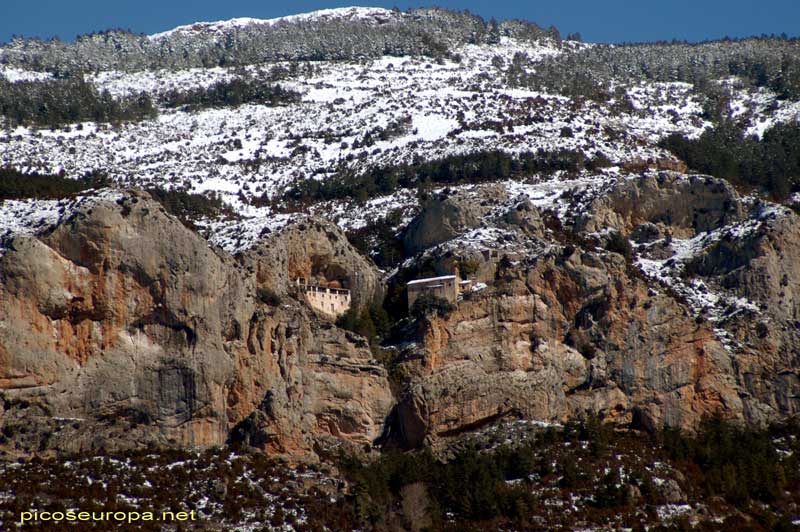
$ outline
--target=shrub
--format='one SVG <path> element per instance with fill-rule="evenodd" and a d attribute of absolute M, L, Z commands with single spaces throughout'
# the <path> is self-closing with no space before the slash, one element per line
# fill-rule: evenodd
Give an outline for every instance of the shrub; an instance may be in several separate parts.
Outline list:
<path fill-rule="evenodd" d="M 213 217 L 220 213 L 223 208 L 222 200 L 217 197 L 177 190 L 168 190 L 160 188 L 147 188 L 147 192 L 164 207 L 167 212 L 177 217 L 186 225 L 192 228 L 194 227 L 193 220 L 204 217 Z"/>
<path fill-rule="evenodd" d="M 387 269 L 396 266 L 405 256 L 402 242 L 396 235 L 397 229 L 402 223 L 402 211 L 398 209 L 391 212 L 384 218 L 368 222 L 365 226 L 347 232 L 348 241 L 361 253 L 372 258 L 378 267 Z"/>
<path fill-rule="evenodd" d="M 465 279 L 472 276 L 477 272 L 480 266 L 479 262 L 475 260 L 463 260 L 458 262 L 459 272 Z"/>
<path fill-rule="evenodd" d="M 617 231 L 614 231 L 609 234 L 609 238 L 605 246 L 608 251 L 614 252 L 623 255 L 626 259 L 630 259 L 633 253 L 633 249 L 629 240 L 621 233 Z"/>
<path fill-rule="evenodd" d="M 591 171 L 595 171 L 602 168 L 606 168 L 612 166 L 613 162 L 604 154 L 602 152 L 598 152 L 595 157 L 588 161 L 585 166 L 587 170 Z"/>
<path fill-rule="evenodd" d="M 364 336 L 368 340 L 371 345 L 375 345 L 388 334 L 391 328 L 391 321 L 386 311 L 379 304 L 373 304 L 360 312 L 355 308 L 351 308 L 341 316 L 336 322 L 337 326 Z"/>
<path fill-rule="evenodd" d="M 416 319 L 420 319 L 424 317 L 432 315 L 439 316 L 445 316 L 454 310 L 455 306 L 444 298 L 439 297 L 427 294 L 424 294 L 416 299 L 410 311 L 410 315 Z"/>
<path fill-rule="evenodd" d="M 24 174 L 13 168 L 0 168 L 0 200 L 9 199 L 59 199 L 71 196 L 89 189 L 100 188 L 111 185 L 109 180 L 103 173 L 87 173 L 82 177 L 74 179 L 68 178 L 61 175 Z"/>
<path fill-rule="evenodd" d="M 256 292 L 258 300 L 267 305 L 274 306 L 279 306 L 282 301 L 281 297 L 271 289 L 267 287 L 259 287 Z"/>

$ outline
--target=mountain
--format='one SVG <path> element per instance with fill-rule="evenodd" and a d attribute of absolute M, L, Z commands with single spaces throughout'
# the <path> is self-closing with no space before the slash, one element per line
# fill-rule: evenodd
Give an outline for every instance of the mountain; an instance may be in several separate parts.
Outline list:
<path fill-rule="evenodd" d="M 394 10 L 352 7 L 279 18 L 200 22 L 147 37 L 115 30 L 81 37 L 73 43 L 15 40 L 0 48 L 0 450 L 6 460 L 45 456 L 85 456 L 127 453 L 192 453 L 220 447 L 342 468 L 313 476 L 319 488 L 345 477 L 354 490 L 334 493 L 354 522 L 342 526 L 422 528 L 421 523 L 456 526 L 492 520 L 513 530 L 556 526 L 552 512 L 525 522 L 510 509 L 532 504 L 527 493 L 496 488 L 523 477 L 543 490 L 541 499 L 566 504 L 548 490 L 587 483 L 608 496 L 579 500 L 565 529 L 585 518 L 599 529 L 623 525 L 596 509 L 599 499 L 620 507 L 649 499 L 655 517 L 627 516 L 643 524 L 670 523 L 685 513 L 713 528 L 716 517 L 758 519 L 756 509 L 734 513 L 743 500 L 767 504 L 770 519 L 789 519 L 796 500 L 791 424 L 800 411 L 800 128 L 800 43 L 772 37 L 702 43 L 662 43 L 616 46 L 578 42 L 525 21 L 495 21 L 440 9 Z M 459 484 L 428 476 L 442 463 L 491 468 L 485 489 L 509 503 L 453 500 Z M 583 472 L 543 470 L 556 442 L 602 442 Z M 409 308 L 407 282 L 424 278 L 443 279 L 457 271 L 470 282 L 452 302 L 426 296 Z M 330 305 L 347 291 L 348 312 L 338 317 L 313 302 L 299 279 L 318 284 L 321 303 Z M 719 433 L 766 442 L 747 459 Z M 725 465 L 703 459 L 702 441 L 734 456 Z M 496 441 L 508 441 L 523 469 L 513 473 Z M 669 481 L 648 485 L 657 460 L 667 461 Z M 653 442 L 645 465 L 630 433 Z M 413 514 L 414 498 L 435 500 L 438 509 Z M 304 498 L 306 520 L 326 515 Z M 618 481 L 595 473 L 611 466 L 625 477 Z M 724 496 L 712 514 L 704 509 L 712 493 Z M 235 467 L 259 469 L 259 457 Z"/>
<path fill-rule="evenodd" d="M 147 36 L 152 41 L 168 39 L 178 34 L 185 36 L 193 37 L 203 33 L 216 33 L 223 37 L 234 29 L 255 26 L 261 31 L 277 25 L 302 23 L 317 24 L 335 21 L 349 22 L 358 21 L 373 25 L 387 24 L 393 19 L 401 18 L 402 14 L 381 8 L 346 7 L 320 10 L 308 13 L 275 18 L 271 19 L 241 18 L 212 22 L 198 22 L 184 26 L 180 26 L 164 32 Z"/>

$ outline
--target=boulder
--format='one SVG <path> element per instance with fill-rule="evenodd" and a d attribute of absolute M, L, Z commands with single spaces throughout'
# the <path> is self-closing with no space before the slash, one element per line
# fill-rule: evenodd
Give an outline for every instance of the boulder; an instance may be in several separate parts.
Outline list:
<path fill-rule="evenodd" d="M 472 191 L 465 191 L 451 194 L 446 192 L 442 192 L 425 202 L 419 215 L 412 220 L 403 233 L 402 240 L 407 254 L 413 254 L 441 243 L 452 239 L 460 234 L 481 224 L 483 218 L 490 210 L 493 202 L 508 197 L 503 187 L 493 186 L 485 186 Z"/>
<path fill-rule="evenodd" d="M 662 171 L 645 173 L 640 176 L 621 179 L 609 192 L 593 200 L 584 213 L 578 216 L 574 229 L 579 232 L 595 232 L 610 228 L 628 234 L 638 225 L 646 222 L 672 228 L 675 234 L 693 235 L 697 232 L 709 231 L 726 225 L 743 217 L 744 211 L 738 195 L 732 186 L 726 180 L 702 175 L 686 175 L 673 172 Z"/>

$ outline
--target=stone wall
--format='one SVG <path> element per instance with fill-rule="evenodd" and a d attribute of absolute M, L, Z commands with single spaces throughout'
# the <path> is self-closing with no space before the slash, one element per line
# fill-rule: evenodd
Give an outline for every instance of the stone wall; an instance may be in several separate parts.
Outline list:
<path fill-rule="evenodd" d="M 345 313 L 351 307 L 351 298 L 349 290 L 345 290 L 313 286 L 303 287 L 305 295 L 305 299 L 312 308 L 325 314 L 338 317 Z"/>
<path fill-rule="evenodd" d="M 412 307 L 417 298 L 425 294 L 446 299 L 452 303 L 456 302 L 459 290 L 456 276 L 450 276 L 443 278 L 435 278 L 413 281 L 407 285 L 408 307 Z"/>

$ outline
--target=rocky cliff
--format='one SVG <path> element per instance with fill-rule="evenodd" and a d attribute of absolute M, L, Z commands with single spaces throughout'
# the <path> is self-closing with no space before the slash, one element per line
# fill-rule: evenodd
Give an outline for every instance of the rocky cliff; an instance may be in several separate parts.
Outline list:
<path fill-rule="evenodd" d="M 573 227 L 542 228 L 542 217 L 528 201 L 507 200 L 493 206 L 472 206 L 493 214 L 483 217 L 479 232 L 465 227 L 447 243 L 428 250 L 415 260 L 441 269 L 470 260 L 475 279 L 490 286 L 465 295 L 454 311 L 443 316 L 434 313 L 417 322 L 413 342 L 405 345 L 394 370 L 407 379 L 391 426 L 399 440 L 410 447 L 474 429 L 507 416 L 558 422 L 588 411 L 614 421 L 649 428 L 671 426 L 692 429 L 703 416 L 715 413 L 759 425 L 797 414 L 800 394 L 796 289 L 800 282 L 792 257 L 798 257 L 797 216 L 789 210 L 742 199 L 724 180 L 659 171 L 622 179 L 594 196 L 570 195 L 577 216 Z M 471 207 L 442 200 L 435 208 L 427 207 L 411 225 L 419 234 L 441 227 Z M 635 243 L 610 245 L 609 228 Z"/>
<path fill-rule="evenodd" d="M 372 263 L 356 251 L 339 228 L 327 221 L 314 217 L 302 217 L 273 233 L 265 235 L 256 245 L 241 256 L 240 260 L 250 272 L 255 272 L 258 286 L 268 288 L 281 295 L 287 294 L 296 278 L 301 278 L 323 284 L 332 283 L 351 290 L 352 304 L 357 308 L 363 308 L 373 303 L 381 304 L 384 290 L 383 281 Z"/>
<path fill-rule="evenodd" d="M 357 253 L 340 230 L 314 217 L 299 218 L 234 258 L 215 248 L 170 216 L 145 193 L 108 191 L 65 208 L 58 222 L 33 236 L 18 234 L 5 241 L 0 267 L 0 446 L 10 453 L 161 447 L 204 447 L 235 441 L 278 454 L 309 456 L 328 445 L 374 443 L 381 435 L 408 447 L 439 441 L 509 416 L 556 422 L 591 411 L 607 420 L 647 428 L 673 426 L 692 429 L 703 416 L 714 413 L 760 425 L 800 412 L 800 330 L 797 326 L 800 241 L 797 215 L 785 208 L 746 199 L 720 181 L 702 176 L 653 173 L 621 180 L 592 197 L 565 193 L 566 200 L 583 203 L 573 227 L 553 223 L 553 214 L 540 212 L 531 199 L 488 186 L 432 198 L 404 234 L 422 250 L 402 264 L 399 273 L 431 270 L 443 273 L 459 266 L 478 282 L 451 311 L 401 321 L 394 353 L 377 363 L 366 340 L 315 315 L 289 288 L 295 276 L 350 286 L 359 309 L 382 299 L 384 280 L 372 263 Z M 623 244 L 609 240 L 609 227 L 623 236 Z"/>
<path fill-rule="evenodd" d="M 212 250 L 205 241 L 169 215 L 145 193 L 132 191 L 82 203 L 44 234 L 13 237 L 0 261 L 0 429 L 2 447 L 13 453 L 60 451 L 112 450 L 153 445 L 161 447 L 210 446 L 245 437 L 254 445 L 277 452 L 304 454 L 325 437 L 363 445 L 378 437 L 392 402 L 384 368 L 374 362 L 364 340 L 320 321 L 300 303 L 287 297 L 279 306 L 269 306 L 256 298 L 257 277 L 230 257 Z"/>
<path fill-rule="evenodd" d="M 601 254 L 575 250 L 546 255 L 530 263 L 499 269 L 496 289 L 476 293 L 460 303 L 451 315 L 426 319 L 420 325 L 418 342 L 401 363 L 413 377 L 397 411 L 404 442 L 415 446 L 427 437 L 453 435 L 506 416 L 559 422 L 589 410 L 616 422 L 692 427 L 702 416 L 720 410 L 732 417 L 742 418 L 743 407 L 733 375 L 732 358 L 707 325 L 697 324 L 681 305 L 664 293 L 653 293 L 642 279 L 629 274 L 623 257 L 612 253 Z"/>

